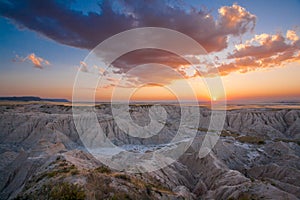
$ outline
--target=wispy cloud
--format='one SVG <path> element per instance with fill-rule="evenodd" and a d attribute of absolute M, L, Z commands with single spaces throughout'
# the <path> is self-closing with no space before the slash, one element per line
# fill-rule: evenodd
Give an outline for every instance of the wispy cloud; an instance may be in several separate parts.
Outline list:
<path fill-rule="evenodd" d="M 45 65 L 50 65 L 50 62 L 47 60 L 43 58 L 37 56 L 33 53 L 29 54 L 28 56 L 24 57 L 24 58 L 17 55 L 16 56 L 13 60 L 13 61 L 17 62 L 21 62 L 30 61 L 33 65 L 36 68 L 43 69 Z"/>
<path fill-rule="evenodd" d="M 88 66 L 87 65 L 84 61 L 80 61 L 80 67 L 78 67 L 78 70 L 82 72 L 89 72 Z"/>

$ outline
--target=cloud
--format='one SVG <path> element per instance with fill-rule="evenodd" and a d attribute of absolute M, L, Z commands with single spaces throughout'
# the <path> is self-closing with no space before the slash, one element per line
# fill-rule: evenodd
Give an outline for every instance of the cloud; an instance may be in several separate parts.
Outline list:
<path fill-rule="evenodd" d="M 289 63 L 300 62 L 300 41 L 298 36 L 294 30 L 288 30 L 285 36 L 279 33 L 273 35 L 264 33 L 265 34 L 256 35 L 251 39 L 247 41 L 243 44 L 236 45 L 236 49 L 232 53 L 228 55 L 229 62 L 221 64 L 217 67 L 221 75 L 227 75 L 233 72 L 237 72 L 244 73 L 257 70 L 283 66 Z M 213 71 L 210 71 L 207 73 L 213 75 Z"/>
<path fill-rule="evenodd" d="M 121 56 L 112 63 L 112 65 L 116 68 L 120 69 L 119 73 L 127 72 L 129 70 L 137 66 L 149 63 L 156 63 L 168 66 L 175 69 L 180 67 L 181 65 L 185 65 L 189 64 L 185 59 L 177 55 L 170 52 L 165 51 L 156 49 L 142 49 L 144 50 L 140 50 L 132 51 L 128 53 Z"/>
<path fill-rule="evenodd" d="M 239 36 L 253 31 L 256 24 L 256 16 L 237 4 L 220 7 L 216 18 L 207 10 L 190 7 L 183 2 L 179 6 L 170 1 L 154 0 L 150 3 L 146 0 L 119 0 L 115 1 L 109 0 L 104 0 L 99 3 L 99 12 L 93 12 L 85 13 L 72 9 L 72 1 L 54 1 L 50 0 L 38 1 L 31 0 L 21 1 L 8 0 L 0 2 L 0 15 L 14 22 L 18 27 L 32 30 L 57 42 L 66 45 L 90 50 L 104 40 L 120 32 L 133 28 L 150 26 L 170 28 L 186 34 L 201 44 L 209 53 L 220 52 L 228 47 L 229 36 Z M 244 43 L 236 45 L 236 49 L 229 54 L 224 63 L 221 59 L 216 61 L 221 75 L 227 75 L 233 72 L 245 73 L 251 71 L 279 66 L 289 63 L 299 61 L 299 52 L 300 44 L 299 37 L 294 30 L 288 30 L 285 35 L 281 33 L 273 34 L 259 34 Z M 193 76 L 193 70 L 183 68 L 187 64 L 184 59 L 170 53 L 151 50 L 142 50 L 127 54 L 114 61 L 110 72 L 103 68 L 87 66 L 82 63 L 80 70 L 84 72 L 93 72 L 110 77 L 113 82 L 117 82 L 114 76 L 123 75 L 134 67 L 151 62 L 167 65 L 184 76 Z M 169 83 L 177 77 L 170 75 L 171 79 L 161 76 L 162 72 L 153 70 L 144 69 L 145 74 L 136 73 L 127 79 L 136 84 L 146 80 L 145 76 L 155 76 L 164 79 L 165 83 Z M 27 58 L 38 68 L 43 68 L 43 65 L 49 64 L 47 60 L 32 55 Z M 212 69 L 206 73 L 212 74 L 216 72 Z"/>
<path fill-rule="evenodd" d="M 136 83 L 141 84 L 146 83 L 150 83 L 153 85 L 158 85 L 156 84 L 162 85 L 166 85 L 171 83 L 175 80 L 184 78 L 184 76 L 178 71 L 174 70 L 174 69 L 161 64 L 153 63 L 148 63 L 135 68 L 127 73 L 127 77 L 131 77 L 132 78 L 137 77 L 136 82 Z"/>
<path fill-rule="evenodd" d="M 13 61 L 18 62 L 23 62 L 27 61 L 27 60 L 31 62 L 35 68 L 43 69 L 44 67 L 44 65 L 50 65 L 50 62 L 47 60 L 37 56 L 33 53 L 30 54 L 24 58 L 17 55 L 16 56 L 13 60 Z"/>
<path fill-rule="evenodd" d="M 125 71 L 121 71 L 116 66 L 112 65 L 108 68 L 104 69 L 101 67 L 95 65 L 91 69 L 86 62 L 81 61 L 78 69 L 80 72 L 93 74 L 98 75 L 100 82 L 100 86 L 104 88 L 110 87 L 114 87 L 116 86 L 125 88 L 132 87 L 137 87 L 146 83 L 150 86 L 165 85 L 172 83 L 175 80 L 186 78 L 191 78 L 186 74 L 191 73 L 191 69 L 187 67 L 185 70 L 184 65 L 177 69 L 164 64 L 147 62 L 147 63 L 140 65 L 136 65 L 135 67 L 129 68 Z"/>
<path fill-rule="evenodd" d="M 294 62 L 300 62 L 300 40 L 296 33 L 293 33 L 293 37 L 279 33 L 273 35 L 264 33 L 265 34 L 256 35 L 251 39 L 242 44 L 236 45 L 236 49 L 231 52 L 225 60 L 225 63 L 217 56 L 213 57 L 216 59 L 215 63 L 218 70 L 214 69 L 212 64 L 207 60 L 203 60 L 203 55 L 197 56 L 189 55 L 195 59 L 199 59 L 199 66 L 205 64 L 205 69 L 196 68 L 202 73 L 200 74 L 183 58 L 169 52 L 160 50 L 146 49 L 142 51 L 133 51 L 120 57 L 113 62 L 109 73 L 104 74 L 109 75 L 118 74 L 126 78 L 122 87 L 131 87 L 147 82 L 152 78 L 153 82 L 164 84 L 169 84 L 175 80 L 184 78 L 186 79 L 198 76 L 215 76 L 218 72 L 222 77 L 234 72 L 245 73 L 262 69 L 266 69 L 283 66 L 286 64 Z M 167 71 L 162 68 L 156 69 L 152 67 L 140 68 L 130 75 L 126 74 L 135 68 L 148 63 L 156 63 L 168 66 L 178 75 L 175 75 Z M 114 81 L 110 86 L 116 86 L 118 82 Z"/>
<path fill-rule="evenodd" d="M 80 67 L 78 67 L 78 70 L 82 72 L 89 72 L 89 71 L 88 67 L 86 63 L 82 61 L 80 61 Z"/>
<path fill-rule="evenodd" d="M 34 67 L 42 69 L 43 67 L 42 65 L 43 63 L 47 65 L 51 64 L 49 62 L 49 61 L 42 59 L 44 58 L 38 57 L 33 53 L 29 55 L 28 54 L 27 59 L 30 60 L 34 65 Z"/>
<path fill-rule="evenodd" d="M 292 41 L 298 41 L 299 39 L 299 38 L 294 30 L 288 30 L 286 34 L 286 38 Z"/>
<path fill-rule="evenodd" d="M 33 0 L 21 1 L 8 0 L 0 2 L 0 14 L 5 17 L 10 19 L 20 27 L 24 27 L 37 32 L 60 43 L 71 46 L 88 49 L 92 49 L 102 41 L 115 34 L 132 28 L 149 26 L 170 28 L 186 34 L 198 41 L 209 52 L 216 51 L 220 51 L 227 47 L 227 40 L 229 35 L 240 35 L 254 28 L 256 17 L 237 4 L 230 6 L 226 6 L 219 9 L 219 15 L 218 19 L 214 19 L 208 11 L 195 9 L 186 5 L 182 7 L 171 5 L 170 1 L 156 0 L 152 0 L 151 3 L 145 0 L 138 1 L 132 0 L 122 0 L 114 1 L 104 0 L 99 6 L 99 12 L 89 12 L 87 15 L 82 12 L 71 9 L 71 1 L 54 1 L 50 0 L 36 1 Z"/>
<path fill-rule="evenodd" d="M 229 57 L 230 58 L 241 58 L 246 56 L 250 56 L 254 57 L 258 59 L 271 56 L 277 53 L 283 52 L 292 46 L 286 42 L 286 38 L 281 34 L 279 33 L 275 35 L 270 35 L 263 33 L 265 34 L 258 35 L 254 35 L 256 36 L 252 39 L 248 41 L 246 41 L 246 44 L 238 47 Z"/>
<path fill-rule="evenodd" d="M 256 22 L 256 16 L 247 11 L 246 9 L 236 4 L 231 5 L 233 6 L 224 6 L 222 7 L 218 10 L 220 15 L 219 24 L 219 25 L 224 31 L 224 32 L 228 31 L 228 34 L 239 35 L 243 34 L 250 30 L 253 30 L 255 26 Z"/>
<path fill-rule="evenodd" d="M 0 14 L 14 23 L 21 28 L 26 28 L 62 44 L 85 49 L 92 49 L 102 41 L 118 33 L 132 28 L 143 27 L 161 27 L 173 29 L 183 33 L 193 38 L 206 49 L 207 52 L 218 52 L 228 48 L 228 40 L 230 36 L 240 36 L 254 29 L 256 21 L 256 16 L 247 11 L 246 9 L 236 4 L 222 7 L 218 10 L 218 15 L 215 19 L 210 12 L 205 9 L 197 9 L 188 5 L 183 2 L 179 5 L 175 1 L 159 0 L 151 0 L 151 4 L 146 0 L 120 0 L 114 1 L 110 0 L 106 0 L 99 2 L 99 12 L 94 12 L 84 13 L 80 11 L 72 9 L 72 1 L 55 1 L 49 0 L 37 1 L 31 0 L 21 1 L 8 0 L 4 1 L 0 1 Z M 183 59 L 173 54 L 158 52 L 151 50 L 142 50 L 122 56 L 113 63 L 113 71 L 109 72 L 99 69 L 96 73 L 108 76 L 109 75 L 123 74 L 136 66 L 148 63 L 157 63 L 170 66 L 177 72 L 184 76 L 185 78 L 196 75 L 193 69 L 185 69 L 187 62 Z M 146 71 L 145 75 L 141 73 L 136 74 L 136 80 L 132 77 L 127 78 L 136 84 L 146 80 L 144 76 L 156 76 L 163 78 L 166 84 L 172 82 L 165 76 L 160 76 L 162 72 L 154 72 L 144 69 Z M 94 73 L 94 69 L 81 63 L 80 71 L 85 72 Z M 174 79 L 179 77 L 170 75 Z"/>

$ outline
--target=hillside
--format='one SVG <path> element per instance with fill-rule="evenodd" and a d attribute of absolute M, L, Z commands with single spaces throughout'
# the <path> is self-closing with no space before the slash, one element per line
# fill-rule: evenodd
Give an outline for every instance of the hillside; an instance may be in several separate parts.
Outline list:
<path fill-rule="evenodd" d="M 204 158 L 199 158 L 199 149 L 206 133 L 211 112 L 208 108 L 200 108 L 200 125 L 193 143 L 183 155 L 171 165 L 156 171 L 145 173 L 129 173 L 125 171 L 118 171 L 106 166 L 90 154 L 83 145 L 75 127 L 72 114 L 72 107 L 68 106 L 48 104 L 2 104 L 0 110 L 0 199 L 56 199 L 63 196 L 71 196 L 77 199 L 300 199 L 300 110 L 293 109 L 244 109 L 227 111 L 224 129 L 221 133 L 220 138 L 212 152 Z M 110 115 L 110 105 L 100 105 L 95 108 L 100 126 L 107 137 L 117 145 L 139 156 L 143 156 L 170 141 L 178 128 L 178 115 L 180 118 L 180 110 L 177 106 L 165 105 L 167 113 L 167 123 L 157 136 L 153 136 L 148 139 L 135 138 L 126 134 L 117 127 L 114 119 L 105 117 Z M 146 124 L 150 106 L 134 105 L 131 108 L 131 116 L 138 124 Z M 114 155 L 115 160 L 120 158 L 123 152 Z"/>

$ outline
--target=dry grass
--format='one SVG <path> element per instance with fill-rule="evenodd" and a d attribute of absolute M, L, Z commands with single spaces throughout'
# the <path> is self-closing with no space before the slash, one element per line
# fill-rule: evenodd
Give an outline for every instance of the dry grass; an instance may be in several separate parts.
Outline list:
<path fill-rule="evenodd" d="M 258 144 L 265 144 L 264 138 L 253 136 L 240 136 L 235 139 L 238 140 L 238 141 L 243 143 Z"/>
<path fill-rule="evenodd" d="M 300 140 L 291 139 L 278 138 L 274 139 L 275 142 L 279 142 L 280 141 L 288 143 L 291 142 L 298 144 L 300 147 Z"/>
<path fill-rule="evenodd" d="M 96 172 L 103 173 L 107 173 L 107 174 L 111 173 L 111 169 L 109 167 L 102 165 L 104 166 L 101 166 L 95 169 Z"/>
<path fill-rule="evenodd" d="M 86 197 L 85 191 L 83 187 L 79 185 L 66 182 L 60 182 L 50 183 L 48 182 L 41 187 L 41 189 L 29 194 L 17 196 L 14 200 L 36 199 L 61 200 L 84 200 Z"/>
<path fill-rule="evenodd" d="M 240 134 L 236 133 L 226 130 L 222 130 L 221 135 L 219 136 L 224 137 L 232 137 L 236 138 L 240 136 Z"/>

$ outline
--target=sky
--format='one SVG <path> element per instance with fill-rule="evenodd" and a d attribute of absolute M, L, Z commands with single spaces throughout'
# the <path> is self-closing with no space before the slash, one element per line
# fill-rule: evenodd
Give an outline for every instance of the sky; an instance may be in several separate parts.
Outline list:
<path fill-rule="evenodd" d="M 38 96 L 46 98 L 65 98 L 71 101 L 78 75 L 86 77 L 87 81 L 97 77 L 98 85 L 81 88 L 77 95 L 80 100 L 90 99 L 86 96 L 92 91 L 96 101 L 109 101 L 114 94 L 118 100 L 173 100 L 180 96 L 187 101 L 194 95 L 199 100 L 211 100 L 215 101 L 220 99 L 250 101 L 297 101 L 300 97 L 300 11 L 300 1 L 296 0 L 250 0 L 231 1 L 225 0 L 146 0 L 136 1 L 132 0 L 100 1 L 68 0 L 64 1 L 0 0 L 0 96 Z M 182 57 L 171 52 L 154 49 L 145 49 L 129 52 L 119 57 L 110 64 L 106 58 L 101 58 L 104 63 L 91 65 L 94 61 L 90 52 L 97 54 L 97 61 L 100 57 L 95 48 L 102 42 L 124 31 L 144 27 L 158 27 L 170 29 L 185 34 L 202 46 L 205 51 L 202 55 L 191 50 Z M 221 81 L 224 92 L 212 91 L 207 83 L 216 78 Z M 193 89 L 193 94 L 184 87 L 187 82 Z M 116 45 L 128 45 L 128 41 L 122 41 Z M 195 60 L 196 64 L 192 66 L 187 59 Z M 175 40 L 171 42 L 175 45 L 179 42 Z"/>

